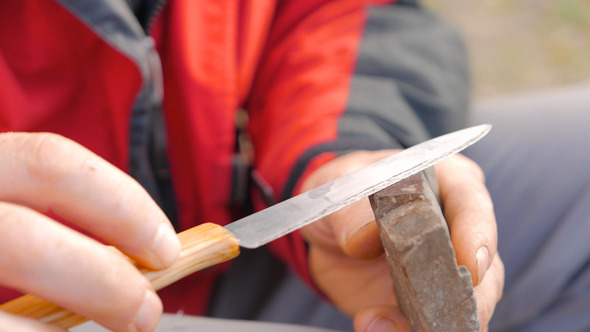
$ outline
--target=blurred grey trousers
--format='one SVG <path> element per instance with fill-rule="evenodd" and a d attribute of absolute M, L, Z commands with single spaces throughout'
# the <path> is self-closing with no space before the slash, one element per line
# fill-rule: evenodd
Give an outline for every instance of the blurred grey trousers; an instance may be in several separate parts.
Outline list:
<path fill-rule="evenodd" d="M 486 181 L 495 205 L 499 236 L 499 251 L 506 268 L 506 281 L 503 298 L 498 305 L 490 327 L 490 331 L 590 331 L 590 85 L 535 93 L 487 102 L 476 107 L 471 123 L 491 123 L 493 128 L 489 135 L 464 153 L 480 164 L 486 174 Z M 216 299 L 210 311 L 212 316 L 314 325 L 348 331 L 353 331 L 350 319 L 329 305 L 321 301 L 262 249 L 245 253 L 244 257 L 238 259 L 216 292 Z"/>
<path fill-rule="evenodd" d="M 590 85 L 540 92 L 488 102 L 479 106 L 473 114 L 472 123 L 490 122 L 493 126 L 489 135 L 464 153 L 481 165 L 486 174 L 487 185 L 494 202 L 499 234 L 499 251 L 506 268 L 506 280 L 503 298 L 497 307 L 490 331 L 590 331 Z"/>

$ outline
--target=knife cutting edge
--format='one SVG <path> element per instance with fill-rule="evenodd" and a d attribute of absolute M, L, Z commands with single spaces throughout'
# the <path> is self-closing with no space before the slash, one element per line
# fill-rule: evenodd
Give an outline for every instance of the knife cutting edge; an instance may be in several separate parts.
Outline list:
<path fill-rule="evenodd" d="M 491 125 L 480 125 L 441 136 L 416 145 L 367 166 L 361 169 L 291 198 L 234 222 L 223 227 L 212 223 L 205 223 L 177 234 L 182 245 L 181 257 L 171 266 L 163 270 L 154 271 L 136 265 L 153 286 L 157 290 L 199 270 L 231 259 L 239 255 L 239 247 L 256 248 L 287 234 L 361 199 L 417 173 L 470 146 L 488 133 Z M 0 306 L 0 310 L 36 319 L 65 328 L 76 326 L 87 319 L 59 306 L 32 295 L 28 294 Z"/>

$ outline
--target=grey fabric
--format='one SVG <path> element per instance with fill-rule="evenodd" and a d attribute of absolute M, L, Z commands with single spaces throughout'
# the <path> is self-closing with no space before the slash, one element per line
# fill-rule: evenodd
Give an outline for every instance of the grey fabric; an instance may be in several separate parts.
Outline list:
<path fill-rule="evenodd" d="M 230 270 L 222 277 L 217 286 L 207 316 L 211 317 L 272 322 L 287 323 L 328 328 L 344 331 L 354 331 L 351 319 L 334 307 L 320 298 L 305 285 L 275 257 L 271 255 L 267 248 L 263 247 L 252 250 L 243 250 L 241 254 L 233 260 Z"/>
<path fill-rule="evenodd" d="M 461 37 L 455 29 L 412 2 L 406 1 L 392 5 L 371 7 L 359 49 L 358 58 L 346 108 L 338 123 L 338 137 L 336 141 L 312 147 L 301 155 L 291 173 L 282 193 L 283 198 L 291 197 L 294 186 L 311 159 L 324 152 L 346 153 L 352 150 L 372 150 L 408 147 L 434 136 L 464 127 L 470 94 L 467 57 Z"/>
<path fill-rule="evenodd" d="M 406 147 L 435 136 L 464 127 L 469 100 L 469 88 L 468 63 L 464 46 L 457 31 L 427 11 L 417 6 L 396 4 L 389 6 L 378 6 L 371 8 L 361 44 L 347 108 L 340 121 L 339 136 L 368 136 L 379 137 L 386 141 L 394 140 Z"/>
<path fill-rule="evenodd" d="M 489 135 L 464 153 L 480 164 L 486 173 L 486 181 L 494 202 L 499 234 L 499 251 L 506 267 L 506 284 L 502 301 L 498 305 L 491 326 L 491 331 L 590 331 L 590 150 L 588 146 L 590 142 L 590 85 L 534 93 L 491 101 L 477 107 L 472 119 L 473 123 L 491 123 L 493 127 Z"/>
<path fill-rule="evenodd" d="M 139 21 L 134 15 L 132 9 L 126 1 L 112 0 L 87 0 L 83 1 L 69 0 L 57 0 L 69 11 L 83 22 L 103 40 L 135 63 L 142 76 L 143 83 L 134 104 L 131 119 L 129 143 L 129 150 L 130 174 L 161 204 L 160 195 L 150 160 L 150 149 L 154 139 L 152 131 L 164 131 L 163 121 L 154 122 L 154 113 L 161 112 L 161 104 L 163 96 L 163 87 L 161 63 L 152 38 L 146 35 Z M 161 5 L 154 4 L 149 7 L 156 11 Z M 166 142 L 154 142 L 158 146 L 165 146 Z M 165 155 L 165 151 L 157 151 L 161 154 Z M 166 136 L 160 134 L 161 139 Z M 114 75 L 113 80 L 118 79 Z M 166 210 L 166 206 L 161 206 Z"/>
<path fill-rule="evenodd" d="M 204 317 L 187 316 L 176 314 L 164 314 L 155 332 L 194 332 L 196 331 L 209 332 L 213 331 L 218 332 L 339 332 L 341 331 L 296 325 L 237 320 L 208 318 Z M 108 330 L 93 322 L 88 322 L 84 324 L 73 328 L 69 331 L 76 332 L 108 332 Z"/>

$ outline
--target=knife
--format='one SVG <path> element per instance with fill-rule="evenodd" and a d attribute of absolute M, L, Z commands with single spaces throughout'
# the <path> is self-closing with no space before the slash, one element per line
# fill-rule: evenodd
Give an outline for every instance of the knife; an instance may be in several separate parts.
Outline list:
<path fill-rule="evenodd" d="M 434 138 L 404 150 L 367 166 L 361 169 L 279 203 L 227 225 L 223 227 L 212 223 L 205 223 L 177 234 L 182 246 L 180 257 L 171 267 L 156 271 L 136 266 L 152 284 L 156 291 L 184 277 L 204 268 L 229 260 L 238 255 L 240 246 L 246 248 L 256 248 L 274 240 L 391 185 L 425 169 L 473 144 L 489 132 L 491 125 L 479 125 Z M 65 328 L 70 328 L 86 321 L 87 319 L 31 294 L 27 294 L 0 306 L 0 310 L 36 319 Z"/>

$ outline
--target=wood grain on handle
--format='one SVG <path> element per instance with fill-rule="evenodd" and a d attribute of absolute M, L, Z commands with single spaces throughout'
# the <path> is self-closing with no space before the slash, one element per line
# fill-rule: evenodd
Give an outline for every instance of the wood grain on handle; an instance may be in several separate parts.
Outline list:
<path fill-rule="evenodd" d="M 154 270 L 138 267 L 140 271 L 151 283 L 156 291 L 197 271 L 234 258 L 239 254 L 239 246 L 237 240 L 231 233 L 221 226 L 211 223 L 206 223 L 177 234 L 182 246 L 180 257 L 170 268 L 160 270 Z M 32 318 L 64 328 L 70 328 L 84 322 L 88 319 L 33 295 L 28 294 L 1 305 L 0 310 L 10 313 Z"/>

